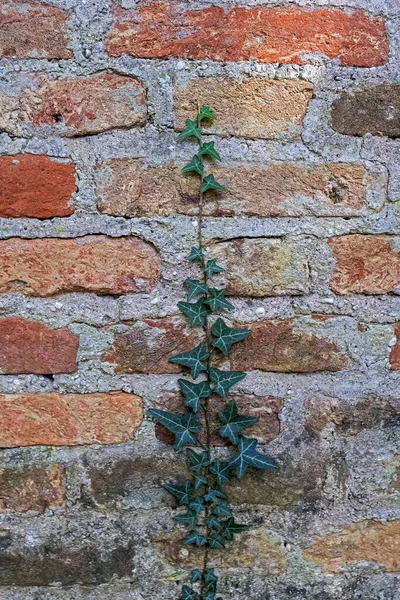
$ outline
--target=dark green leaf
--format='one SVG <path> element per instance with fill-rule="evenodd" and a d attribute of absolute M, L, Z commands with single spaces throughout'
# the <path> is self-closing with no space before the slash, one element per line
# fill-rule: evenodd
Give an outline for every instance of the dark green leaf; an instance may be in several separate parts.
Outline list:
<path fill-rule="evenodd" d="M 225 271 L 225 269 L 216 264 L 216 259 L 212 259 L 207 261 L 207 264 L 204 270 L 207 276 L 211 276 L 214 274 L 219 273 Z"/>
<path fill-rule="evenodd" d="M 195 514 L 200 514 L 201 512 L 205 510 L 204 501 L 203 497 L 198 496 L 193 500 L 189 503 L 189 507 L 197 513 Z"/>
<path fill-rule="evenodd" d="M 180 600 L 198 600 L 199 596 L 197 592 L 188 586 L 187 585 L 183 585 L 182 589 L 182 593 L 180 597 Z"/>
<path fill-rule="evenodd" d="M 213 464 L 210 468 L 210 471 L 217 476 L 217 481 L 219 485 L 230 482 L 230 474 L 231 468 L 228 461 L 221 461 L 220 459 L 216 459 Z"/>
<path fill-rule="evenodd" d="M 189 448 L 187 451 L 189 459 L 191 463 L 190 470 L 191 470 L 197 473 L 200 473 L 202 467 L 210 465 L 209 455 L 206 451 L 199 453 Z"/>
<path fill-rule="evenodd" d="M 182 173 L 189 172 L 195 172 L 201 175 L 204 173 L 204 167 L 202 162 L 198 155 L 196 155 L 198 154 L 194 155 L 191 161 L 184 166 L 181 170 Z"/>
<path fill-rule="evenodd" d="M 197 121 L 192 121 L 194 120 L 187 119 L 186 122 L 186 126 L 184 130 L 178 135 L 177 139 L 180 140 L 184 140 L 193 137 L 198 138 L 196 139 L 201 140 L 201 130 L 198 126 L 198 125 Z"/>
<path fill-rule="evenodd" d="M 222 536 L 229 540 L 233 540 L 234 534 L 238 534 L 249 529 L 249 526 L 241 524 L 235 522 L 233 516 L 221 522 L 223 527 Z"/>
<path fill-rule="evenodd" d="M 205 301 L 210 307 L 213 312 L 219 309 L 233 310 L 234 306 L 229 301 L 225 299 L 225 295 L 226 291 L 224 288 L 220 289 L 215 288 L 211 288 L 209 291 L 209 295 Z"/>
<path fill-rule="evenodd" d="M 233 344 L 243 340 L 251 334 L 251 330 L 240 328 L 232 328 L 226 325 L 222 318 L 218 318 L 212 328 L 212 332 L 215 337 L 212 342 L 213 346 L 222 351 L 225 356 L 228 356 Z"/>
<path fill-rule="evenodd" d="M 196 247 L 192 247 L 190 254 L 187 256 L 187 260 L 193 261 L 198 260 L 203 260 L 204 256 L 202 250 Z"/>
<path fill-rule="evenodd" d="M 216 529 L 220 529 L 222 527 L 221 523 L 215 516 L 211 516 L 208 520 L 207 523 L 208 527 Z"/>
<path fill-rule="evenodd" d="M 219 161 L 221 161 L 221 157 L 217 151 L 214 146 L 214 141 L 210 142 L 208 142 L 203 144 L 199 150 L 199 155 L 204 156 L 208 156 L 215 159 Z"/>
<path fill-rule="evenodd" d="M 229 462 L 230 466 L 236 470 L 237 477 L 240 478 L 244 475 L 248 466 L 253 466 L 262 469 L 277 469 L 279 468 L 277 464 L 274 460 L 264 456 L 256 450 L 257 443 L 258 443 L 256 439 L 249 439 L 239 436 L 239 441 L 238 445 L 239 453 L 234 456 Z"/>
<path fill-rule="evenodd" d="M 195 512 L 191 510 L 188 510 L 187 512 L 181 515 L 179 515 L 175 516 L 175 520 L 181 524 L 185 524 L 190 526 L 191 527 L 195 527 L 198 525 L 198 521 L 197 516 Z"/>
<path fill-rule="evenodd" d="M 203 575 L 201 570 L 197 569 L 193 569 L 191 572 L 191 583 L 195 583 L 202 580 Z"/>
<path fill-rule="evenodd" d="M 218 580 L 218 577 L 215 575 L 214 568 L 208 568 L 206 571 L 204 578 L 206 584 L 210 584 L 212 583 L 216 584 Z"/>
<path fill-rule="evenodd" d="M 186 480 L 183 484 L 179 485 L 180 484 L 165 484 L 163 487 L 170 493 L 175 496 L 178 500 L 180 505 L 188 505 L 190 501 L 190 497 L 192 490 L 190 481 Z"/>
<path fill-rule="evenodd" d="M 200 344 L 190 351 L 181 353 L 169 359 L 169 362 L 182 365 L 190 368 L 192 378 L 195 380 L 202 371 L 206 371 L 206 367 L 202 361 L 206 360 L 209 356 L 206 346 L 204 342 L 200 343 Z"/>
<path fill-rule="evenodd" d="M 213 510 L 215 515 L 218 517 L 228 517 L 232 516 L 232 514 L 230 506 L 228 502 L 221 502 L 221 503 L 215 506 Z"/>
<path fill-rule="evenodd" d="M 208 539 L 204 536 L 200 534 L 195 530 L 192 530 L 184 541 L 184 545 L 191 545 L 202 546 L 206 544 Z"/>
<path fill-rule="evenodd" d="M 201 107 L 197 116 L 197 118 L 199 122 L 204 119 L 216 120 L 217 118 L 213 113 L 209 106 L 204 106 L 206 107 Z"/>
<path fill-rule="evenodd" d="M 216 596 L 215 592 L 209 592 L 204 596 L 204 600 L 215 600 L 215 596 Z"/>
<path fill-rule="evenodd" d="M 209 547 L 213 549 L 224 549 L 225 547 L 224 542 L 222 536 L 218 534 L 209 541 Z"/>
<path fill-rule="evenodd" d="M 200 475 L 196 475 L 198 476 L 195 476 L 195 480 L 194 489 L 196 490 L 203 485 L 207 484 L 207 480 L 204 476 Z"/>
<path fill-rule="evenodd" d="M 246 377 L 246 373 L 238 371 L 223 371 L 216 368 L 210 367 L 210 378 L 215 384 L 214 392 L 223 397 L 227 396 L 231 387 Z"/>
<path fill-rule="evenodd" d="M 188 444 L 196 444 L 196 438 L 193 434 L 201 431 L 201 425 L 194 413 L 189 413 L 177 414 L 157 409 L 150 409 L 150 413 L 154 419 L 173 433 L 175 434 L 175 449 L 178 450 Z"/>
<path fill-rule="evenodd" d="M 236 402 L 233 400 L 225 407 L 224 411 L 219 413 L 220 420 L 226 425 L 220 428 L 219 432 L 221 436 L 226 437 L 234 444 L 237 444 L 239 440 L 238 433 L 258 422 L 258 418 L 245 415 L 240 415 L 237 410 Z"/>
<path fill-rule="evenodd" d="M 179 379 L 178 384 L 185 398 L 185 405 L 190 407 L 195 412 L 199 412 L 201 403 L 201 398 L 208 398 L 211 394 L 211 390 L 208 382 L 204 380 L 199 383 L 194 383 L 187 381 L 183 379 Z"/>
<path fill-rule="evenodd" d="M 215 489 L 209 489 L 208 493 L 203 498 L 207 501 L 217 503 L 217 504 L 221 502 L 221 499 L 225 499 L 226 497 L 224 493 L 219 490 Z"/>
<path fill-rule="evenodd" d="M 208 286 L 203 282 L 199 280 L 186 279 L 184 283 L 185 287 L 187 287 L 188 291 L 187 300 L 190 301 L 200 294 L 207 294 L 208 290 Z"/>
<path fill-rule="evenodd" d="M 190 327 L 201 327 L 205 325 L 205 320 L 209 313 L 209 309 L 204 303 L 203 298 L 200 298 L 197 302 L 193 303 L 181 301 L 176 304 L 181 311 L 188 319 Z"/>
<path fill-rule="evenodd" d="M 213 174 L 208 174 L 203 180 L 200 190 L 203 194 L 210 190 L 225 191 L 226 189 L 225 187 L 218 182 L 216 180 Z"/>

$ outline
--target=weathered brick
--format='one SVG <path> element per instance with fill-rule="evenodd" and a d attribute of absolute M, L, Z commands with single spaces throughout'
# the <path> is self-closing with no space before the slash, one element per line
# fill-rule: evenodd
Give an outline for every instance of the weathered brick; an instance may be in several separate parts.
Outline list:
<path fill-rule="evenodd" d="M 49 467 L 41 466 L 32 465 L 26 466 L 21 469 L 14 469 L 8 468 L 0 469 L 0 513 L 9 510 L 20 512 L 35 511 L 40 513 L 44 512 L 46 508 L 63 506 L 64 500 L 64 492 L 62 483 L 62 479 L 64 468 L 60 465 L 53 465 Z"/>
<path fill-rule="evenodd" d="M 395 345 L 392 349 L 390 356 L 390 360 L 391 368 L 394 370 L 400 370 L 400 323 L 395 324 L 395 333 L 397 341 Z"/>
<path fill-rule="evenodd" d="M 52 80 L 43 75 L 34 75 L 32 81 L 33 89 L 23 88 L 19 94 L 9 95 L 0 92 L 0 128 L 12 135 L 21 136 L 58 134 L 64 136 L 77 136 L 98 133 L 112 129 L 134 127 L 145 123 L 147 114 L 146 93 L 143 84 L 131 77 L 112 74 L 102 74 L 89 77 L 72 77 L 56 80 Z"/>
<path fill-rule="evenodd" d="M 72 202 L 72 196 L 77 189 L 75 177 L 75 169 L 74 164 L 57 162 L 47 157 L 27 154 L 4 156 L 0 158 L 0 217 L 28 217 L 44 219 L 54 217 L 64 217 L 73 214 L 74 210 Z"/>
<path fill-rule="evenodd" d="M 51 329 L 40 323 L 17 318 L 0 319 L 0 337 L 2 341 L 0 349 L 0 372 L 7 374 L 44 374 L 73 373 L 77 368 L 77 354 L 79 343 L 79 338 L 66 329 L 56 330 Z"/>
<path fill-rule="evenodd" d="M 393 138 L 400 138 L 400 83 L 384 83 L 377 86 L 362 89 L 352 92 L 343 92 L 340 97 L 333 102 L 331 116 L 333 129 L 345 135 L 362 136 L 368 133 L 379 136 L 387 136 Z"/>
<path fill-rule="evenodd" d="M 230 357 L 231 367 L 235 370 L 249 371 L 258 369 L 263 371 L 282 372 L 297 372 L 338 371 L 344 368 L 348 362 L 346 357 L 339 350 L 335 342 L 325 337 L 320 337 L 296 329 L 296 321 L 291 319 L 277 321 L 263 321 L 255 323 L 250 326 L 252 333 L 247 339 L 233 347 Z"/>
<path fill-rule="evenodd" d="M 363 294 L 385 294 L 400 288 L 400 252 L 395 249 L 394 245 L 397 239 L 382 235 L 357 235 L 339 236 L 328 240 L 336 261 L 336 271 L 330 283 L 331 289 L 338 294 L 358 293 Z"/>
<path fill-rule="evenodd" d="M 228 400 L 236 400 L 239 413 L 244 413 L 259 419 L 258 423 L 246 430 L 246 436 L 255 437 L 262 443 L 270 442 L 280 434 L 280 423 L 279 414 L 283 406 L 283 399 L 270 396 L 257 396 L 232 392 Z M 217 413 L 223 410 L 228 401 L 217 396 L 212 396 L 209 403 L 209 413 L 210 427 L 213 432 L 211 439 L 213 445 L 221 446 L 229 444 L 227 439 L 220 436 L 217 430 L 222 425 Z M 153 403 L 153 407 L 172 412 L 185 412 L 185 407 L 182 395 L 177 392 L 162 392 Z M 175 436 L 160 424 L 156 424 L 155 430 L 157 438 L 165 443 L 174 444 Z M 205 441 L 205 428 L 199 436 L 200 441 Z M 199 414 L 199 418 L 203 423 L 203 415 Z"/>
<path fill-rule="evenodd" d="M 335 163 L 307 168 L 284 162 L 269 165 L 265 168 L 234 167 L 230 168 L 214 166 L 213 172 L 218 180 L 227 188 L 227 192 L 207 193 L 203 214 L 209 216 L 299 216 L 311 214 L 324 215 L 358 215 L 365 206 L 367 190 L 372 190 L 384 196 L 387 184 L 387 177 L 379 173 L 369 174 L 362 166 Z M 99 211 L 103 213 L 116 216 L 138 217 L 167 216 L 175 213 L 189 215 L 197 215 L 199 195 L 197 178 L 190 175 L 182 176 L 181 165 L 169 164 L 161 167 L 147 166 L 139 160 L 125 159 L 113 159 L 97 165 L 96 178 Z"/>
<path fill-rule="evenodd" d="M 314 544 L 305 550 L 303 554 L 305 559 L 314 562 L 325 572 L 334 573 L 339 572 L 341 566 L 357 563 L 359 561 L 366 561 L 378 564 L 387 572 L 398 572 L 400 568 L 400 519 L 383 523 L 378 521 L 370 520 L 343 526 L 336 532 L 329 533 L 324 537 L 317 538 Z"/>
<path fill-rule="evenodd" d="M 107 50 L 113 57 L 126 53 L 136 57 L 156 58 L 179 57 L 198 60 L 239 61 L 254 59 L 263 62 L 271 62 L 304 64 L 307 60 L 307 54 L 314 53 L 323 54 L 330 58 L 339 58 L 341 65 L 374 66 L 385 64 L 388 53 L 388 43 L 383 19 L 370 17 L 362 10 L 347 12 L 335 9 L 303 10 L 299 8 L 279 7 L 242 8 L 238 7 L 212 7 L 193 9 L 175 1 L 171 2 L 154 2 L 134 10 L 117 9 L 115 25 L 108 40 Z"/>
<path fill-rule="evenodd" d="M 207 132 L 228 136 L 237 136 L 247 138 L 280 139 L 297 139 L 300 135 L 300 127 L 313 92 L 313 86 L 310 82 L 295 80 L 272 80 L 257 78 L 246 79 L 240 83 L 232 79 L 208 78 L 198 78 L 190 81 L 185 87 L 175 86 L 174 101 L 176 127 L 179 131 L 184 128 L 186 119 L 193 119 L 198 109 L 198 104 L 212 106 L 218 120 L 207 126 Z"/>
<path fill-rule="evenodd" d="M 299 295 L 307 293 L 310 287 L 309 266 L 307 258 L 304 254 L 304 249 L 297 243 L 289 238 L 276 238 L 242 239 L 238 238 L 232 241 L 216 243 L 210 250 L 210 256 L 216 260 L 225 269 L 225 273 L 221 277 L 226 285 L 228 295 L 258 297 L 288 295 Z"/>
<path fill-rule="evenodd" d="M 63 59 L 71 58 L 73 54 L 68 48 L 69 37 L 67 21 L 70 14 L 66 11 L 35 0 L 26 0 L 22 2 L 17 0 L 2 0 L 0 7 L 0 57 Z"/>
<path fill-rule="evenodd" d="M 327 425 L 332 426 L 336 434 L 346 436 L 356 435 L 366 429 L 386 427 L 399 424 L 400 420 L 400 398 L 384 397 L 371 395 L 361 398 L 355 403 L 351 403 L 344 400 L 317 395 L 304 403 L 306 410 L 305 428 L 311 436 L 319 436 Z"/>
<path fill-rule="evenodd" d="M 136 292 L 147 292 L 153 289 L 158 279 L 160 264 L 160 260 L 153 246 L 136 238 L 110 238 L 103 236 L 85 236 L 77 239 L 46 239 L 25 240 L 16 238 L 0 241 L 0 293 L 18 291 L 29 296 L 48 296 L 61 293 L 86 291 L 101 294 L 122 294 Z"/>
<path fill-rule="evenodd" d="M 176 354 L 190 350 L 202 341 L 203 337 L 201 330 L 197 329 L 188 330 L 185 321 L 180 318 L 167 318 L 140 321 L 130 326 L 126 326 L 125 331 L 116 334 L 112 349 L 103 355 L 102 360 L 115 364 L 115 372 L 120 373 L 149 373 L 153 374 L 166 373 L 179 373 L 182 369 L 177 365 L 171 363 L 167 360 Z"/>
<path fill-rule="evenodd" d="M 55 393 L 41 394 L 0 395 L 0 447 L 8 448 L 12 447 L 42 445 L 67 446 L 90 444 L 116 444 L 131 441 L 134 432 L 142 422 L 142 399 L 132 394 L 114 392 L 107 394 L 98 393 L 88 394 L 59 394 Z"/>

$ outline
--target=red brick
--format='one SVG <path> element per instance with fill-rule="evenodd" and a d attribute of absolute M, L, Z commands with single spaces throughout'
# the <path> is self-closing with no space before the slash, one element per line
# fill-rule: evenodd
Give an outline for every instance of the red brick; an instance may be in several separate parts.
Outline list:
<path fill-rule="evenodd" d="M 75 239 L 46 239 L 26 240 L 16 238 L 0 241 L 0 293 L 19 291 L 28 296 L 47 296 L 70 292 L 94 292 L 100 294 L 122 294 L 134 292 L 147 292 L 153 289 L 158 279 L 160 260 L 153 246 L 134 237 L 112 238 L 101 236 L 87 236 Z"/>
<path fill-rule="evenodd" d="M 116 334 L 113 347 L 103 355 L 102 360 L 115 364 L 115 372 L 120 373 L 149 373 L 153 374 L 170 373 L 180 373 L 182 368 L 167 361 L 176 354 L 190 350 L 202 341 L 203 335 L 201 329 L 188 330 L 185 321 L 180 318 L 168 318 L 141 321 L 127 327 L 124 332 Z"/>
<path fill-rule="evenodd" d="M 390 356 L 390 360 L 391 368 L 394 370 L 400 370 L 400 322 L 395 325 L 394 331 L 397 339 L 397 343 L 396 344 L 392 349 Z"/>
<path fill-rule="evenodd" d="M 67 21 L 70 14 L 66 11 L 35 0 L 26 0 L 22 2 L 17 0 L 2 0 L 0 7 L 0 57 L 63 59 L 70 59 L 73 55 L 67 46 L 69 39 Z"/>
<path fill-rule="evenodd" d="M 131 77 L 112 74 L 105 74 L 88 77 L 71 77 L 55 80 L 41 74 L 32 76 L 32 90 L 26 86 L 17 94 L 0 93 L 0 104 L 2 108 L 0 116 L 0 128 L 13 135 L 58 134 L 64 136 L 77 136 L 98 133 L 112 129 L 127 128 L 145 124 L 147 115 L 146 92 L 143 84 Z"/>
<path fill-rule="evenodd" d="M 0 158 L 0 217 L 28 217 L 44 219 L 54 217 L 64 217 L 73 214 L 72 196 L 77 188 L 75 178 L 75 168 L 73 164 L 57 162 L 45 156 L 27 155 L 4 156 Z"/>
<path fill-rule="evenodd" d="M 252 334 L 245 340 L 233 348 L 230 356 L 231 366 L 234 370 L 242 370 L 247 371 L 259 369 L 263 371 L 282 372 L 295 372 L 308 373 L 320 371 L 338 371 L 344 368 L 348 362 L 346 357 L 339 350 L 335 342 L 329 339 L 300 331 L 295 329 L 296 321 L 289 319 L 280 321 L 261 321 L 250 326 Z"/>
<path fill-rule="evenodd" d="M 76 362 L 79 343 L 79 338 L 67 330 L 53 330 L 40 323 L 17 318 L 0 319 L 0 337 L 2 341 L 0 349 L 0 372 L 7 374 L 44 374 L 73 373 L 77 368 Z"/>
<path fill-rule="evenodd" d="M 13 447 L 40 445 L 69 446 L 89 444 L 113 444 L 124 443 L 132 440 L 134 432 L 142 422 L 142 399 L 132 394 L 116 392 L 107 394 L 102 393 L 86 394 L 59 394 L 55 393 L 43 394 L 0 395 L 0 447 L 8 448 Z"/>
<path fill-rule="evenodd" d="M 253 59 L 268 63 L 288 63 L 303 64 L 307 62 L 306 54 L 315 53 L 338 59 L 343 66 L 382 66 L 388 58 L 388 43 L 384 21 L 379 17 L 370 17 L 363 10 L 346 11 L 335 9 L 306 9 L 282 7 L 239 8 L 209 7 L 201 9 L 188 9 L 185 4 L 176 2 L 153 2 L 135 10 L 116 9 L 116 23 L 108 40 L 107 51 L 113 56 L 119 56 L 125 53 L 135 57 L 155 58 L 178 57 L 197 60 L 240 61 Z"/>
<path fill-rule="evenodd" d="M 382 235 L 346 235 L 329 239 L 329 243 L 336 261 L 336 271 L 330 283 L 331 289 L 338 294 L 358 293 L 363 294 L 383 294 L 392 292 L 400 287 L 400 252 L 395 250 L 393 244 L 397 239 Z"/>
<path fill-rule="evenodd" d="M 62 479 L 64 468 L 60 465 L 53 465 L 48 467 L 32 465 L 34 466 L 26 466 L 21 469 L 14 469 L 8 468 L 0 469 L 0 513 L 9 510 L 20 512 L 24 512 L 32 510 L 43 514 L 46 508 L 63 506 L 64 501 L 64 492 L 62 483 Z"/>

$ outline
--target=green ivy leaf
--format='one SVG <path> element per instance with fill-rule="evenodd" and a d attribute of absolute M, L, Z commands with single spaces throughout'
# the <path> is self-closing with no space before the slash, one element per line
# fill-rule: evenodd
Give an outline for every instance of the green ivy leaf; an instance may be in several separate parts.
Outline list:
<path fill-rule="evenodd" d="M 189 120 L 191 119 L 186 119 L 186 126 L 185 128 L 177 137 L 178 140 L 183 140 L 187 139 L 191 137 L 195 137 L 196 139 L 201 140 L 201 130 L 198 126 L 198 125 L 197 121 Z"/>
<path fill-rule="evenodd" d="M 224 549 L 225 547 L 225 545 L 223 539 L 221 535 L 218 534 L 209 541 L 209 547 L 213 549 Z"/>
<path fill-rule="evenodd" d="M 223 371 L 216 368 L 210 367 L 210 378 L 215 384 L 214 392 L 222 397 L 226 397 L 228 394 L 231 387 L 246 377 L 246 373 L 238 371 Z"/>
<path fill-rule="evenodd" d="M 232 328 L 226 325 L 222 318 L 218 318 L 212 328 L 212 332 L 215 337 L 212 343 L 212 345 L 222 351 L 225 356 L 228 356 L 233 344 L 246 339 L 251 334 L 251 330 L 240 328 Z"/>
<path fill-rule="evenodd" d="M 209 592 L 204 596 L 204 600 L 215 600 L 216 594 L 215 592 Z"/>
<path fill-rule="evenodd" d="M 216 584 L 218 580 L 218 577 L 215 575 L 214 568 L 208 568 L 206 571 L 204 578 L 207 585 L 214 584 Z"/>
<path fill-rule="evenodd" d="M 208 286 L 203 282 L 199 280 L 186 279 L 184 283 L 185 287 L 188 289 L 187 300 L 190 301 L 199 295 L 203 294 L 207 294 L 208 290 Z"/>
<path fill-rule="evenodd" d="M 225 425 L 220 428 L 219 432 L 222 437 L 227 437 L 235 446 L 239 440 L 238 433 L 258 422 L 258 418 L 245 415 L 240 415 L 237 410 L 236 402 L 232 400 L 219 415 L 220 419 Z"/>
<path fill-rule="evenodd" d="M 213 510 L 215 515 L 218 517 L 228 517 L 232 516 L 232 512 L 230 506 L 228 502 L 221 502 L 221 503 L 215 506 Z"/>
<path fill-rule="evenodd" d="M 187 451 L 189 459 L 191 463 L 189 469 L 197 473 L 200 473 L 202 467 L 208 466 L 210 464 L 209 455 L 206 451 L 199 453 L 189 448 Z"/>
<path fill-rule="evenodd" d="M 197 154 L 195 155 L 194 155 L 190 162 L 185 165 L 181 170 L 182 173 L 191 172 L 195 172 L 199 174 L 199 175 L 203 175 L 204 171 L 204 166 L 201 160 Z"/>
<path fill-rule="evenodd" d="M 208 527 L 216 529 L 221 529 L 222 527 L 221 522 L 214 516 L 212 516 L 208 519 L 207 523 Z"/>
<path fill-rule="evenodd" d="M 241 524 L 235 522 L 233 516 L 221 522 L 222 524 L 222 535 L 228 540 L 233 540 L 234 534 L 238 534 L 249 529 L 249 526 Z"/>
<path fill-rule="evenodd" d="M 180 505 L 188 505 L 190 501 L 190 496 L 192 492 L 192 489 L 190 481 L 186 480 L 183 484 L 179 485 L 180 484 L 165 484 L 163 487 L 171 494 L 175 496 L 178 500 Z"/>
<path fill-rule="evenodd" d="M 239 440 L 238 444 L 239 454 L 236 454 L 229 462 L 230 466 L 236 470 L 237 477 L 240 478 L 245 474 L 248 466 L 253 466 L 262 469 L 277 469 L 279 468 L 276 462 L 272 459 L 264 456 L 256 450 L 257 443 L 258 443 L 256 439 L 249 439 L 239 436 Z"/>
<path fill-rule="evenodd" d="M 217 476 L 217 481 L 219 485 L 229 482 L 231 478 L 230 475 L 231 468 L 229 465 L 229 461 L 221 461 L 220 459 L 216 459 L 210 468 L 210 471 Z"/>
<path fill-rule="evenodd" d="M 205 343 L 201 342 L 200 344 L 190 351 L 184 352 L 175 356 L 170 358 L 169 362 L 185 366 L 190 368 L 192 378 L 196 379 L 202 371 L 207 371 L 206 367 L 202 361 L 205 361 L 209 356 Z"/>
<path fill-rule="evenodd" d="M 183 541 L 184 545 L 195 545 L 200 547 L 201 546 L 205 545 L 207 542 L 207 538 L 199 533 L 198 531 L 194 530 L 189 533 L 188 537 Z"/>
<path fill-rule="evenodd" d="M 217 118 L 213 113 L 209 106 L 204 106 L 206 107 L 201 107 L 197 116 L 197 118 L 199 122 L 204 119 L 216 120 Z"/>
<path fill-rule="evenodd" d="M 194 590 L 188 586 L 187 585 L 183 585 L 182 589 L 182 593 L 180 599 L 181 600 L 198 600 L 199 598 L 199 594 Z"/>
<path fill-rule="evenodd" d="M 213 502 L 219 504 L 221 501 L 221 499 L 225 499 L 226 497 L 224 493 L 219 490 L 215 489 L 210 489 L 204 497 L 205 500 L 209 502 Z"/>
<path fill-rule="evenodd" d="M 225 187 L 218 182 L 216 180 L 213 174 L 208 174 L 203 180 L 203 182 L 200 189 L 201 193 L 205 193 L 210 190 L 225 191 L 226 189 Z"/>
<path fill-rule="evenodd" d="M 194 489 L 196 490 L 200 487 L 206 484 L 207 484 L 207 480 L 204 476 L 200 475 L 196 475 L 198 476 L 195 476 L 195 480 Z"/>
<path fill-rule="evenodd" d="M 209 309 L 204 303 L 203 298 L 200 298 L 197 302 L 193 303 L 180 301 L 176 304 L 180 310 L 188 319 L 190 327 L 201 327 L 205 325 L 205 320 L 209 313 Z"/>
<path fill-rule="evenodd" d="M 221 161 L 221 157 L 217 151 L 214 146 L 214 141 L 210 142 L 207 142 L 203 144 L 199 150 L 198 154 L 202 156 L 208 156 L 219 161 Z"/>
<path fill-rule="evenodd" d="M 195 412 L 199 412 L 201 405 L 201 398 L 207 398 L 212 394 L 208 381 L 202 381 L 196 384 L 182 379 L 178 379 L 178 384 L 181 390 L 184 395 L 185 400 L 184 401 L 186 406 L 190 407 Z"/>
<path fill-rule="evenodd" d="M 162 425 L 175 434 L 175 449 L 178 450 L 185 445 L 190 444 L 194 445 L 197 441 L 195 436 L 193 434 L 201 431 L 201 425 L 194 413 L 170 413 L 170 412 L 157 409 L 150 409 L 150 413 L 153 418 Z"/>
<path fill-rule="evenodd" d="M 193 246 L 190 253 L 187 257 L 187 260 L 193 261 L 198 260 L 202 261 L 204 257 L 202 250 L 198 248 Z"/>
<path fill-rule="evenodd" d="M 204 270 L 204 271 L 208 277 L 212 276 L 214 274 L 219 273 L 225 271 L 225 269 L 216 264 L 216 259 L 212 259 L 207 261 L 207 264 Z"/>
<path fill-rule="evenodd" d="M 187 512 L 181 515 L 179 515 L 175 516 L 175 520 L 181 524 L 184 524 L 189 526 L 193 528 L 197 526 L 198 524 L 198 520 L 197 516 L 195 512 L 191 510 L 188 510 Z"/>
<path fill-rule="evenodd" d="M 204 500 L 200 495 L 193 500 L 189 503 L 189 505 L 190 509 L 194 510 L 196 514 L 200 514 L 201 512 L 205 510 Z"/>
<path fill-rule="evenodd" d="M 191 583 L 195 583 L 199 581 L 202 581 L 203 574 L 201 573 L 203 572 L 198 569 L 193 569 L 191 572 Z"/>
<path fill-rule="evenodd" d="M 215 288 L 210 288 L 208 292 L 209 294 L 205 301 L 213 312 L 219 309 L 233 310 L 234 306 L 225 298 L 226 288 L 219 289 Z"/>

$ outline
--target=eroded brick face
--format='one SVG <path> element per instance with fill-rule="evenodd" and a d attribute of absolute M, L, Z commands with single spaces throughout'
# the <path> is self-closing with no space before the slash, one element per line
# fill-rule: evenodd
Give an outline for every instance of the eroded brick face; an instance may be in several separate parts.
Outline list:
<path fill-rule="evenodd" d="M 19 512 L 35 511 L 43 514 L 46 508 L 58 507 L 62 506 L 64 502 L 64 491 L 62 481 L 64 469 L 61 465 L 53 465 L 49 467 L 32 465 L 19 469 L 14 469 L 8 468 L 0 469 L 0 512 L 12 511 Z"/>
<path fill-rule="evenodd" d="M 394 330 L 396 337 L 396 343 L 393 348 L 390 355 L 390 360 L 391 368 L 395 370 L 400 370 L 400 323 L 396 323 Z"/>

